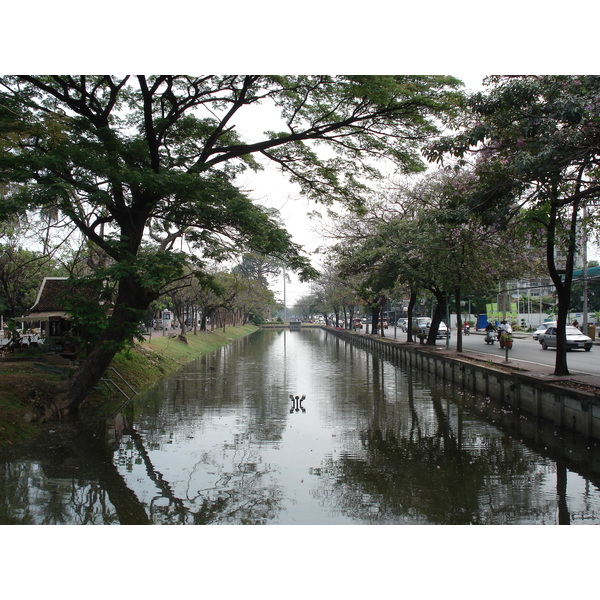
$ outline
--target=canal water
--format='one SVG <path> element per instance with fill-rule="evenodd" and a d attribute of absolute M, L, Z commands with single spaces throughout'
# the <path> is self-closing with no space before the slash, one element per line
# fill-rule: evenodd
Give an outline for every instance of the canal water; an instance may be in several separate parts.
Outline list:
<path fill-rule="evenodd" d="M 68 423 L 52 425 L 39 440 L 0 462 L 0 524 L 300 524 L 304 525 L 495 524 L 596 524 L 600 522 L 600 452 L 596 444 L 540 423 L 488 398 L 476 397 L 361 350 L 321 329 L 259 331 L 193 363 L 136 398 L 122 412 L 108 417 L 108 431 Z"/>

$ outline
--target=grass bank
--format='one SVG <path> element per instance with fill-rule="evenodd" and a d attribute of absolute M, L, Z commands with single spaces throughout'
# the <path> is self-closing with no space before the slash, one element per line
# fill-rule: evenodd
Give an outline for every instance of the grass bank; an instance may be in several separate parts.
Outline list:
<path fill-rule="evenodd" d="M 206 332 L 188 333 L 183 342 L 178 335 L 162 336 L 160 332 L 154 332 L 150 338 L 144 342 L 136 345 L 132 350 L 119 353 L 114 359 L 112 365 L 131 386 L 139 392 L 151 386 L 166 376 L 175 372 L 186 364 L 206 354 L 221 348 L 234 340 L 248 335 L 259 329 L 252 325 L 247 325 Z M 106 390 L 101 390 L 95 397 L 106 397 Z"/>
<path fill-rule="evenodd" d="M 51 361 L 49 356 L 18 357 L 0 361 L 0 450 L 20 443 L 36 435 L 41 427 L 27 417 L 40 408 L 65 386 L 70 368 L 66 365 Z M 112 365 L 131 386 L 139 392 L 150 387 L 162 379 L 198 357 L 216 350 L 237 339 L 255 332 L 258 328 L 252 325 L 248 325 L 206 332 L 188 333 L 184 342 L 178 336 L 170 337 L 154 331 L 150 339 L 136 345 L 128 351 L 124 351 L 115 356 Z M 82 406 L 82 415 L 93 414 L 110 404 L 119 405 L 124 399 L 114 391 L 103 386 L 91 394 Z"/>

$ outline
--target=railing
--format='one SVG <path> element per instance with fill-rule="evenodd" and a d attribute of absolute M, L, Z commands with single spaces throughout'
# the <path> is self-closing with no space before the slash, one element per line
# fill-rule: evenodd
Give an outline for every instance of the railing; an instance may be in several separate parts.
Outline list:
<path fill-rule="evenodd" d="M 105 382 L 111 384 L 125 397 L 128 402 L 138 393 L 118 372 L 114 367 L 110 367 L 106 370 L 111 371 L 115 373 L 122 383 L 133 393 L 129 396 L 113 379 L 106 377 L 101 378 L 100 381 Z"/>

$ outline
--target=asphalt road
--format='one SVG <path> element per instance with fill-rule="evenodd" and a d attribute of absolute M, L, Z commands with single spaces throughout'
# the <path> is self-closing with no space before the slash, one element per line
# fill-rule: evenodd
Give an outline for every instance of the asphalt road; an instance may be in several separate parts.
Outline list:
<path fill-rule="evenodd" d="M 556 353 L 554 349 L 543 350 L 540 344 L 532 338 L 530 334 L 518 333 L 513 335 L 514 340 L 513 348 L 508 351 L 509 360 L 514 359 L 522 361 L 554 367 Z M 597 341 L 590 352 L 579 350 L 568 351 L 567 356 L 568 367 L 572 375 L 578 372 L 600 375 L 600 346 Z M 473 350 L 482 353 L 487 353 L 502 357 L 506 357 L 506 350 L 500 348 L 498 342 L 489 345 L 485 343 L 483 333 L 472 332 L 469 336 L 463 336 L 463 351 Z M 396 338 L 401 341 L 405 341 L 407 334 L 396 328 Z M 457 335 L 453 330 L 450 342 L 450 348 L 456 348 Z M 386 337 L 394 339 L 394 328 L 389 328 L 385 333 Z M 437 340 L 437 345 L 446 347 L 446 340 Z"/>

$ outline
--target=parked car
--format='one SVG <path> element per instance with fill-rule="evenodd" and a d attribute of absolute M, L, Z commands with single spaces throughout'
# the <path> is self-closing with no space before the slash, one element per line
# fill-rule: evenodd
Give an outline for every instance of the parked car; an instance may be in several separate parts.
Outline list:
<path fill-rule="evenodd" d="M 430 326 L 431 322 L 431 318 L 427 317 L 415 317 L 417 318 L 413 318 L 413 328 L 421 329 L 423 328 L 427 328 Z"/>
<path fill-rule="evenodd" d="M 437 339 L 445 339 L 451 337 L 451 332 L 443 321 L 440 323 L 438 328 Z"/>
<path fill-rule="evenodd" d="M 408 323 L 408 319 L 404 318 L 399 318 L 396 324 L 403 332 L 406 332 L 407 331 Z"/>
<path fill-rule="evenodd" d="M 576 327 L 570 326 L 566 326 L 567 350 L 580 349 L 585 349 L 585 351 L 590 351 L 592 347 L 593 343 L 591 338 L 581 333 Z M 557 327 L 548 327 L 545 332 L 539 335 L 539 342 L 544 350 L 546 350 L 550 347 L 556 347 L 557 343 Z"/>
<path fill-rule="evenodd" d="M 533 339 L 537 341 L 539 341 L 539 336 L 544 333 L 545 333 L 548 328 L 551 327 L 556 327 L 558 322 L 554 321 L 548 321 L 550 322 L 545 322 L 540 325 L 537 330 L 535 330 L 532 334 Z"/>
<path fill-rule="evenodd" d="M 423 333 L 428 336 L 431 325 L 431 319 L 427 317 L 418 317 L 416 320 L 416 325 L 418 332 Z M 451 332 L 442 320 L 439 325 L 437 334 L 435 339 L 445 339 L 451 337 Z"/>
<path fill-rule="evenodd" d="M 388 329 L 388 321 L 387 319 L 383 319 L 382 321 L 382 325 L 384 329 Z"/>

